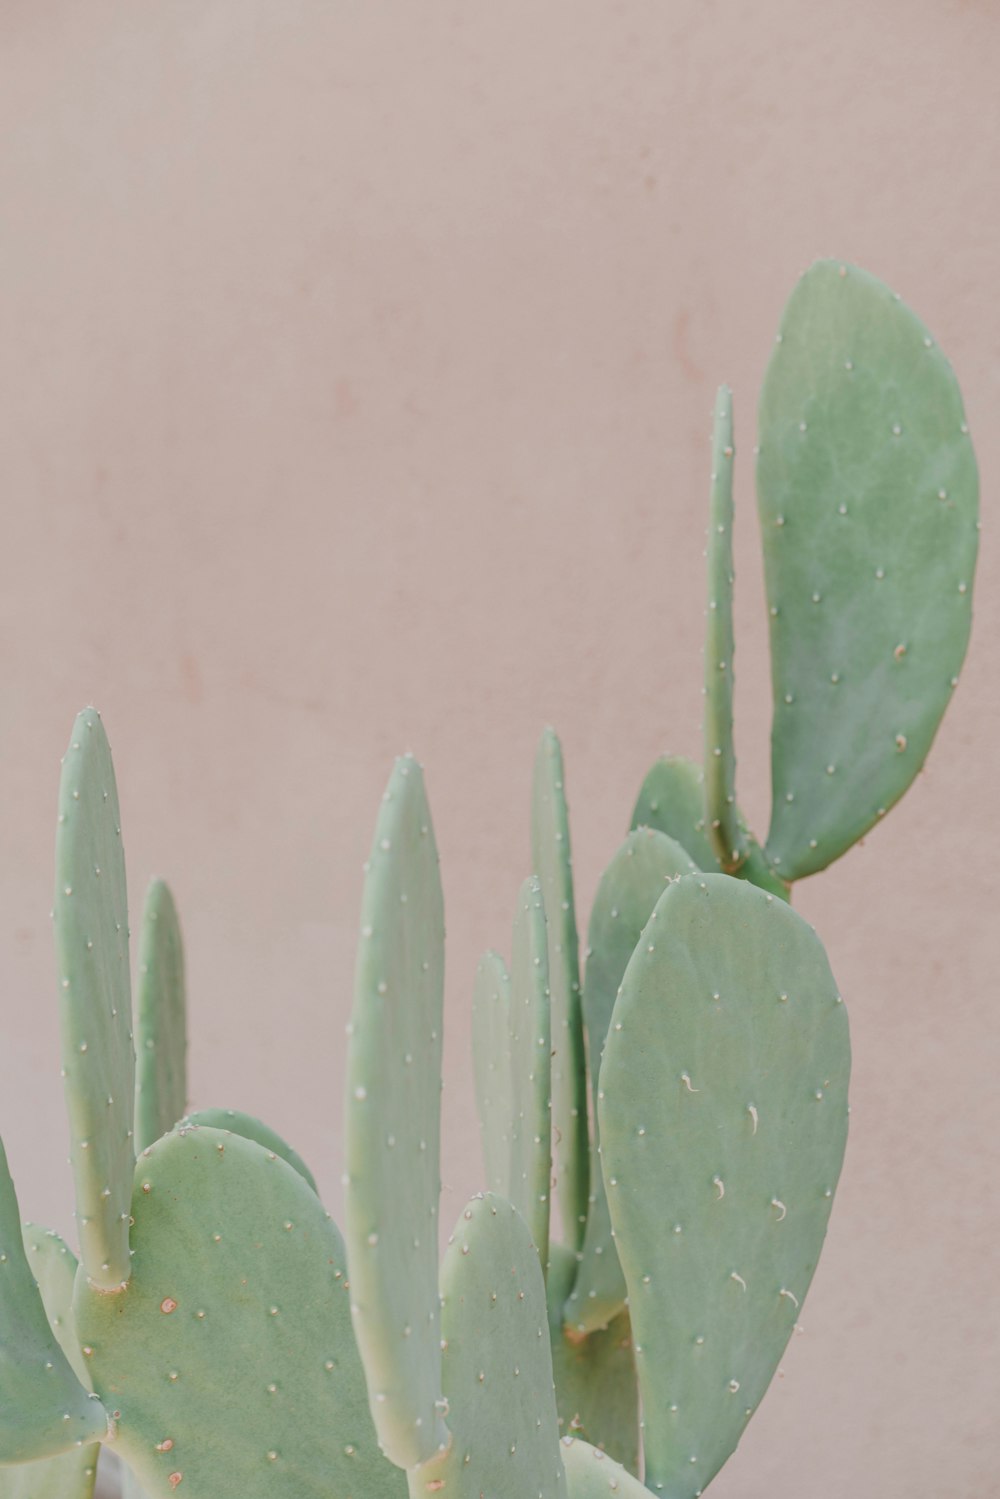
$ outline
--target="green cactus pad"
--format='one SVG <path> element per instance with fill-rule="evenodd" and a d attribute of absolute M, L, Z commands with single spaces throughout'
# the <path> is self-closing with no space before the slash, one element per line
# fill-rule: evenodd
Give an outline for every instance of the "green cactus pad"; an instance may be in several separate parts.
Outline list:
<path fill-rule="evenodd" d="M 706 825 L 704 778 L 702 769 L 692 761 L 680 756 L 664 756 L 656 761 L 644 779 L 632 814 L 631 829 L 647 827 L 663 833 L 679 843 L 699 869 L 717 872 L 719 865 Z"/>
<path fill-rule="evenodd" d="M 533 779 L 531 844 L 535 872 L 540 879 L 549 928 L 548 943 L 552 1049 L 551 1086 L 558 1196 L 565 1232 L 577 1249 L 582 1243 L 587 1211 L 589 1152 L 585 1045 L 583 1032 L 578 942 L 575 909 L 569 825 L 561 745 L 551 728 L 544 730 L 536 756 Z"/>
<path fill-rule="evenodd" d="M 56 883 L 53 916 L 59 979 L 61 1048 L 82 1263 L 85 1273 L 96 1286 L 105 1291 L 120 1289 L 129 1275 L 128 1214 L 134 1160 L 133 1123 L 135 1083 L 125 870 L 115 778 L 107 739 L 97 711 L 89 707 L 78 716 L 62 766 L 56 846 Z"/>
<path fill-rule="evenodd" d="M 777 1367 L 812 1277 L 822 1244 L 847 1138 L 848 1021 L 822 947 L 813 930 L 783 902 L 740 880 L 698 874 L 667 887 L 625 973 L 602 1063 L 602 1160 L 619 1255 L 626 1276 L 644 1413 L 647 1486 L 671 1499 L 688 1499 L 703 1489 L 734 1448 Z"/>
<path fill-rule="evenodd" d="M 563 1307 L 577 1271 L 576 1256 L 563 1246 L 551 1245 L 547 1289 L 549 1325 L 560 1435 L 578 1434 L 625 1465 L 631 1472 L 639 1472 L 639 1415 L 638 1388 L 630 1321 L 627 1310 L 621 1311 L 606 1328 L 583 1337 L 568 1335 L 563 1325 Z"/>
<path fill-rule="evenodd" d="M 136 1150 L 143 1150 L 171 1128 L 183 1116 L 186 1106 L 186 1015 L 183 947 L 175 903 L 165 882 L 154 879 L 147 892 L 141 932 L 136 1007 L 136 1087 L 135 1118 Z"/>
<path fill-rule="evenodd" d="M 72 1312 L 72 1300 L 77 1260 L 58 1234 L 29 1223 L 22 1230 L 23 1245 L 30 1269 L 37 1283 L 49 1324 L 73 1371 L 83 1386 L 89 1390 L 90 1379 L 76 1336 Z M 0 1466 L 0 1499 L 91 1499 L 95 1483 L 99 1444 L 91 1443 L 53 1457 L 13 1466 Z"/>
<path fill-rule="evenodd" d="M 598 1108 L 601 1058 L 622 978 L 640 936 L 668 882 L 696 871 L 695 865 L 679 843 L 654 829 L 644 828 L 630 833 L 601 878 L 590 918 L 583 1001 L 594 1105 L 595 1150 L 592 1156 L 590 1207 L 579 1271 L 564 1311 L 565 1327 L 579 1335 L 604 1328 L 621 1312 L 628 1294 L 614 1244 L 603 1176 L 598 1155 L 600 1138 Z"/>
<path fill-rule="evenodd" d="M 191 1499 L 237 1494 L 243 1499 L 329 1499 L 330 1493 L 388 1499 L 403 1492 L 403 1477 L 379 1454 L 360 1363 L 352 1336 L 344 1251 L 339 1234 L 313 1192 L 288 1164 L 242 1137 L 207 1127 L 168 1133 L 139 1157 L 135 1175 L 132 1276 L 124 1293 L 108 1298 L 78 1280 L 74 1314 L 95 1386 L 116 1413 L 116 1448 L 153 1499 L 167 1499 L 178 1486 Z"/>
<path fill-rule="evenodd" d="M 745 826 L 738 814 L 735 796 L 735 754 L 733 736 L 734 637 L 732 608 L 734 575 L 732 546 L 734 441 L 731 391 L 724 385 L 718 391 L 713 422 L 711 487 L 707 553 L 709 594 L 705 653 L 704 786 L 706 823 L 712 847 L 721 868 L 732 873 L 745 861 L 749 850 Z"/>
<path fill-rule="evenodd" d="M 0 1141 L 0 1464 L 26 1463 L 71 1452 L 107 1436 L 109 1422 L 104 1409 L 76 1373 L 59 1339 L 68 1335 L 59 1310 L 60 1328 L 52 1327 L 24 1241 L 16 1195 L 3 1146 Z M 48 1265 L 44 1273 L 46 1283 L 53 1281 L 56 1272 Z"/>
<path fill-rule="evenodd" d="M 489 1190 L 504 1195 L 509 1189 L 511 1109 L 509 1047 L 510 1021 L 510 980 L 505 963 L 496 952 L 486 952 L 478 966 L 473 989 L 472 1034 L 476 1100 L 487 1185 Z"/>
<path fill-rule="evenodd" d="M 301 1157 L 278 1133 L 265 1123 L 254 1117 L 241 1111 L 221 1108 L 207 1108 L 191 1112 L 178 1122 L 178 1128 L 197 1127 L 208 1127 L 228 1131 L 256 1143 L 291 1165 L 307 1183 L 314 1192 L 318 1191 L 315 1180 L 309 1168 Z"/>
<path fill-rule="evenodd" d="M 649 827 L 665 833 L 684 848 L 698 868 L 711 872 L 720 871 L 721 867 L 709 837 L 707 828 L 703 771 L 695 763 L 682 757 L 666 756 L 656 761 L 644 780 L 632 815 L 631 828 Z M 741 832 L 745 859 L 737 871 L 738 876 L 787 901 L 790 887 L 776 874 L 737 807 L 736 816 Z"/>
<path fill-rule="evenodd" d="M 510 1062 L 511 1154 L 508 1189 L 504 1194 L 523 1217 L 539 1255 L 544 1274 L 548 1263 L 551 1170 L 550 1015 L 546 914 L 537 877 L 526 880 L 519 891 L 513 934 L 511 981 L 509 1053 Z"/>
<path fill-rule="evenodd" d="M 648 1499 L 649 1490 L 630 1472 L 607 1453 L 578 1438 L 564 1437 L 561 1443 L 561 1452 L 566 1476 L 569 1499 Z"/>
<path fill-rule="evenodd" d="M 410 755 L 397 761 L 380 809 L 364 890 L 361 932 L 348 1056 L 346 1118 L 346 1229 L 355 1331 L 364 1364 L 379 1438 L 388 1456 L 401 1467 L 413 1468 L 433 1455 L 448 1438 L 440 1414 L 440 1320 L 437 1277 L 444 937 L 443 903 L 436 847 L 420 767 Z"/>
<path fill-rule="evenodd" d="M 545 1289 L 539 1260 L 526 1224 L 510 1203 L 493 1193 L 472 1200 L 463 1211 L 444 1258 L 441 1271 L 443 1372 L 451 1437 L 449 1447 L 409 1475 L 411 1499 L 423 1499 L 442 1490 L 447 1499 L 479 1499 L 485 1492 L 492 1499 L 565 1499 L 565 1477 L 560 1457 L 550 1349 L 546 1329 Z"/>
<path fill-rule="evenodd" d="M 762 392 L 757 485 L 770 609 L 773 695 L 772 756 L 773 810 L 766 852 L 786 881 L 816 872 L 843 853 L 903 794 L 922 765 L 965 655 L 977 542 L 978 478 L 958 387 L 950 366 L 919 319 L 880 282 L 859 269 L 824 260 L 805 274 L 788 304 Z"/>

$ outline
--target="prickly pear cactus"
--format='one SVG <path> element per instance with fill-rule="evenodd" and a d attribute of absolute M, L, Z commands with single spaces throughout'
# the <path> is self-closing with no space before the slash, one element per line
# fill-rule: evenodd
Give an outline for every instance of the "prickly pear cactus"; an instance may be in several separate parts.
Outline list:
<path fill-rule="evenodd" d="M 137 1151 L 145 1148 L 169 1130 L 183 1116 L 186 1106 L 186 1004 L 183 947 L 177 913 L 171 892 L 163 880 L 154 880 L 147 893 L 141 931 L 135 1025 L 136 1073 L 135 1130 Z"/>

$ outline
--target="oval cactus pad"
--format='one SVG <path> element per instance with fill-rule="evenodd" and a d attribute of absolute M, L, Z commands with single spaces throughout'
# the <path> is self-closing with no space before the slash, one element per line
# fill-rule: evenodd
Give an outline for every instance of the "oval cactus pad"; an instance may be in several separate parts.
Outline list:
<path fill-rule="evenodd" d="M 720 875 L 694 875 L 667 887 L 626 970 L 604 1054 L 600 1105 L 602 1160 L 616 1242 L 628 1288 L 645 1422 L 646 1484 L 671 1499 L 693 1499 L 733 1450 L 775 1371 L 810 1283 L 823 1241 L 846 1142 L 849 1047 L 846 1013 L 815 931 L 781 900 L 745 882 Z"/>
<path fill-rule="evenodd" d="M 768 592 L 774 705 L 772 732 L 772 818 L 766 853 L 785 881 L 816 872 L 844 852 L 904 793 L 923 763 L 965 655 L 977 543 L 978 477 L 957 383 L 950 366 L 921 322 L 882 282 L 856 268 L 824 260 L 807 272 L 790 299 L 766 376 L 760 404 L 757 486 Z"/>
<path fill-rule="evenodd" d="M 407 1469 L 427 1460 L 448 1438 L 440 1416 L 440 1345 L 438 1283 L 438 1208 L 440 1193 L 440 1110 L 444 960 L 444 917 L 437 851 L 420 767 L 411 755 L 398 759 L 383 798 L 366 875 L 347 1068 L 345 1227 L 352 1286 L 352 1312 L 380 1441 L 392 1461 Z"/>
<path fill-rule="evenodd" d="M 135 1178 L 132 1276 L 124 1292 L 105 1297 L 79 1281 L 75 1307 L 78 1330 L 97 1391 L 104 1392 L 117 1421 L 116 1447 L 153 1499 L 167 1499 L 176 1490 L 193 1499 L 239 1494 L 242 1499 L 330 1499 L 398 1499 L 406 1484 L 401 1474 L 379 1453 L 359 1357 L 352 1335 L 345 1258 L 341 1237 L 315 1195 L 292 1167 L 247 1139 L 208 1128 L 187 1128 L 168 1134 L 138 1158 Z"/>

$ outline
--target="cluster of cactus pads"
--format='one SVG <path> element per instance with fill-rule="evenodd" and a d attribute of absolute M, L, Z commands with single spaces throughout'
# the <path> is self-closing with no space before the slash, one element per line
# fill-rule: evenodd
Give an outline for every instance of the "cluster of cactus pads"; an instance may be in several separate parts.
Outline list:
<path fill-rule="evenodd" d="M 818 937 L 788 904 L 789 885 L 845 852 L 904 791 L 923 761 L 964 657 L 977 538 L 976 467 L 953 374 L 922 325 L 885 287 L 861 271 L 822 261 L 803 277 L 786 312 L 761 399 L 757 477 L 770 611 L 774 693 L 772 829 L 761 844 L 736 808 L 732 738 L 732 417 L 729 391 L 719 393 L 713 439 L 704 769 L 674 757 L 658 761 L 642 785 L 629 833 L 599 882 L 581 978 L 561 746 L 547 730 L 533 774 L 532 873 L 516 899 L 510 964 L 488 952 L 476 973 L 472 1003 L 485 1191 L 466 1206 L 439 1262 L 440 1126 L 444 927 L 437 854 L 421 769 L 411 756 L 398 760 L 382 802 L 366 879 L 347 1069 L 345 1238 L 325 1211 L 306 1164 L 260 1121 L 220 1108 L 186 1116 L 184 976 L 178 920 L 166 886 L 153 884 L 143 917 L 133 1012 L 124 862 L 112 758 L 96 711 L 80 715 L 63 766 L 58 820 L 55 919 L 62 1045 L 81 1262 L 56 1235 L 23 1223 L 0 1150 L 0 1491 L 4 1499 L 87 1499 L 101 1442 L 123 1459 L 127 1494 L 198 1499 L 412 1499 L 585 1499 L 700 1495 L 730 1454 L 774 1375 L 818 1261 L 846 1142 L 849 1049 L 846 1013 Z"/>

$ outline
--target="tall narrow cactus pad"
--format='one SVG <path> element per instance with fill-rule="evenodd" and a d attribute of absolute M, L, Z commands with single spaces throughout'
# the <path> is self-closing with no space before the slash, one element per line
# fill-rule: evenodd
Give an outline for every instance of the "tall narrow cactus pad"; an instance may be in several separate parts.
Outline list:
<path fill-rule="evenodd" d="M 630 1320 L 627 1309 L 620 1312 L 605 1328 L 582 1337 L 569 1335 L 563 1324 L 563 1308 L 576 1273 L 576 1256 L 563 1246 L 552 1245 L 547 1286 L 549 1326 L 560 1435 L 578 1435 L 608 1453 L 634 1473 L 639 1471 L 639 1426 L 638 1387 Z"/>
<path fill-rule="evenodd" d="M 77 1260 L 57 1233 L 26 1223 L 22 1231 L 24 1249 L 32 1275 L 36 1281 L 49 1324 L 75 1375 L 85 1389 L 90 1389 L 90 1378 L 76 1335 L 72 1303 Z M 99 1445 L 91 1442 L 56 1456 L 13 1466 L 0 1466 L 0 1499 L 91 1499 L 95 1483 Z"/>
<path fill-rule="evenodd" d="M 440 1491 L 449 1499 L 478 1499 L 485 1492 L 493 1499 L 565 1499 L 565 1478 L 560 1458 L 551 1359 L 546 1331 L 545 1290 L 538 1256 L 525 1223 L 507 1200 L 489 1193 L 467 1204 L 449 1246 L 441 1269 L 443 1372 L 451 1438 L 447 1449 L 409 1475 L 411 1499 L 425 1499 Z"/>
<path fill-rule="evenodd" d="M 535 759 L 532 799 L 532 854 L 549 924 L 549 978 L 551 994 L 552 1065 L 551 1074 L 558 1195 L 565 1235 L 576 1249 L 582 1244 L 586 1218 L 589 1174 L 586 1064 L 569 825 L 561 745 L 553 729 L 544 730 Z"/>
<path fill-rule="evenodd" d="M 420 765 L 409 755 L 397 761 L 381 806 L 365 884 L 347 1073 L 346 1136 L 346 1229 L 355 1331 L 364 1364 L 379 1438 L 388 1456 L 401 1467 L 412 1468 L 431 1457 L 448 1438 L 439 1411 L 441 1396 L 437 1221 L 440 1186 L 440 1111 L 444 950 L 443 902 L 436 849 Z"/>
<path fill-rule="evenodd" d="M 746 831 L 738 815 L 735 797 L 735 754 L 733 736 L 733 681 L 734 638 L 732 605 L 734 576 L 732 542 L 734 441 L 731 391 L 725 385 L 718 390 L 713 423 L 710 511 L 707 545 L 708 583 L 708 613 L 704 663 L 705 681 L 704 737 L 706 818 L 712 847 L 722 869 L 733 873 L 745 860 L 749 851 Z"/>
<path fill-rule="evenodd" d="M 489 1190 L 504 1195 L 509 1186 L 511 1114 L 509 1044 L 510 1020 L 510 978 L 504 961 L 496 952 L 488 951 L 478 965 L 473 990 L 472 1023 L 473 1058 L 477 1108 L 487 1185 Z"/>
<path fill-rule="evenodd" d="M 618 993 L 628 963 L 645 926 L 668 882 L 695 872 L 695 866 L 679 843 L 662 833 L 646 828 L 630 833 L 602 876 L 591 913 L 583 1000 L 594 1105 L 595 1149 L 592 1157 L 590 1206 L 580 1268 L 564 1311 L 565 1326 L 578 1335 L 606 1327 L 624 1308 L 627 1291 L 614 1243 L 603 1175 L 598 1156 L 600 1135 L 598 1108 L 601 1059 Z"/>
<path fill-rule="evenodd" d="M 239 1136 L 199 1127 L 170 1133 L 139 1157 L 135 1176 L 132 1278 L 122 1295 L 107 1298 L 78 1282 L 75 1313 L 95 1385 L 118 1414 L 115 1445 L 153 1499 L 168 1499 L 176 1488 L 191 1499 L 238 1495 L 243 1499 L 328 1499 L 332 1493 L 391 1499 L 405 1489 L 401 1475 L 379 1454 L 360 1362 L 352 1336 L 345 1259 L 341 1237 L 314 1194 L 290 1166 Z"/>
<path fill-rule="evenodd" d="M 824 260 L 804 275 L 788 305 L 762 391 L 757 485 L 770 609 L 773 694 L 772 757 L 773 806 L 767 853 L 786 881 L 816 872 L 843 853 L 903 794 L 923 763 L 966 651 L 977 540 L 978 478 L 960 395 L 951 368 L 921 322 L 881 282 L 857 269 Z"/>
<path fill-rule="evenodd" d="M 229 1131 L 259 1144 L 267 1151 L 279 1157 L 293 1167 L 314 1191 L 318 1190 L 312 1173 L 302 1158 L 279 1134 L 264 1122 L 242 1111 L 219 1108 L 207 1108 L 191 1112 L 178 1122 L 179 1127 L 202 1126 Z"/>
<path fill-rule="evenodd" d="M 672 1499 L 688 1499 L 703 1489 L 734 1448 L 777 1367 L 819 1257 L 847 1138 L 848 1021 L 823 950 L 813 930 L 783 902 L 740 880 L 698 874 L 669 887 L 656 907 L 625 974 L 602 1064 L 602 1159 L 619 1254 L 627 1281 L 644 1414 L 647 1487 Z"/>
<path fill-rule="evenodd" d="M 183 947 L 175 905 L 168 887 L 162 880 L 154 880 L 147 891 L 140 943 L 136 1011 L 136 1086 L 135 1127 L 137 1151 L 146 1148 L 174 1125 L 183 1115 L 186 1107 L 186 1010 Z"/>
<path fill-rule="evenodd" d="M 569 1437 L 563 1439 L 561 1447 L 569 1499 L 648 1499 L 649 1490 L 630 1472 L 608 1454 L 577 1438 Z"/>
<path fill-rule="evenodd" d="M 129 1277 L 129 1206 L 134 1159 L 133 1124 L 135 1083 L 125 870 L 116 785 L 108 741 L 97 711 L 89 708 L 78 716 L 63 764 L 59 798 L 54 925 L 59 980 L 62 1062 L 70 1131 L 70 1159 L 74 1176 L 82 1265 L 87 1276 L 100 1290 L 117 1290 Z"/>
<path fill-rule="evenodd" d="M 522 1216 L 537 1248 L 544 1274 L 548 1264 L 551 1168 L 550 1006 L 548 971 L 546 914 L 537 877 L 526 880 L 519 891 L 513 934 L 509 1039 L 511 1123 L 511 1159 L 507 1197 Z"/>
<path fill-rule="evenodd" d="M 50 1322 L 26 1253 L 16 1196 L 2 1143 L 0 1143 L 0 1464 L 29 1462 L 63 1453 L 107 1436 L 108 1417 L 100 1401 L 87 1390 L 73 1369 Z"/>

